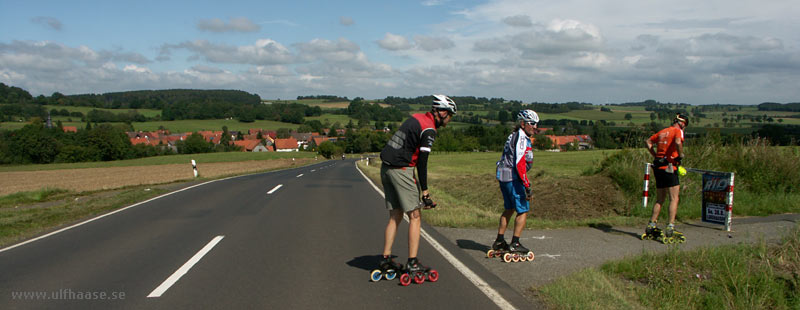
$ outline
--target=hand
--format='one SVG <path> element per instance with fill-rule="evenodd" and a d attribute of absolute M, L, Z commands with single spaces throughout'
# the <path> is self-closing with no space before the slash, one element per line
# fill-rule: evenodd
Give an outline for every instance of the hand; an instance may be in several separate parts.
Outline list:
<path fill-rule="evenodd" d="M 435 203 L 434 203 L 430 197 L 430 194 L 425 194 L 422 196 L 423 206 L 424 204 L 423 209 L 429 209 L 434 208 L 438 205 Z"/>
<path fill-rule="evenodd" d="M 676 166 L 680 166 L 682 165 L 682 161 L 683 157 L 681 156 L 679 156 L 675 158 L 674 159 Z"/>
<path fill-rule="evenodd" d="M 532 194 L 532 189 L 531 187 L 527 187 L 525 188 L 526 200 L 527 200 L 531 198 Z"/>

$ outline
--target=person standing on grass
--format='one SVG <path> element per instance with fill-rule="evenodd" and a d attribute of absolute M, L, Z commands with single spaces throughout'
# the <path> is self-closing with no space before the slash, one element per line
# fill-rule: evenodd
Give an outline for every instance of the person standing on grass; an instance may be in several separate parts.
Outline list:
<path fill-rule="evenodd" d="M 537 113 L 532 110 L 521 110 L 517 117 L 518 123 L 506 141 L 501 158 L 496 164 L 496 176 L 504 201 L 504 211 L 500 218 L 497 238 L 492 246 L 492 250 L 505 250 L 526 253 L 530 251 L 518 241 L 525 226 L 528 213 L 530 209 L 529 202 L 531 195 L 531 184 L 526 174 L 532 167 L 533 158 L 531 137 L 538 131 L 539 118 Z M 514 231 L 510 246 L 505 240 L 504 235 L 512 216 L 516 211 L 516 215 L 514 222 Z"/>
<path fill-rule="evenodd" d="M 437 128 L 447 126 L 457 109 L 455 102 L 445 95 L 433 95 L 431 112 L 415 114 L 404 122 L 389 140 L 380 154 L 382 163 L 381 170 L 381 181 L 384 189 L 386 207 L 389 211 L 389 219 L 385 229 L 385 241 L 380 266 L 399 266 L 392 261 L 391 250 L 398 227 L 402 220 L 405 213 L 409 219 L 408 244 L 408 261 L 406 265 L 406 270 L 424 270 L 428 268 L 420 264 L 417 255 L 419 244 L 421 220 L 420 208 L 428 209 L 437 206 L 433 202 L 428 191 L 427 176 L 428 157 L 436 137 Z M 422 195 L 420 199 L 420 190 Z"/>
<path fill-rule="evenodd" d="M 653 165 L 657 191 L 657 197 L 656 202 L 653 208 L 651 219 L 646 228 L 645 233 L 650 234 L 657 230 L 657 221 L 662 206 L 669 195 L 670 200 L 668 212 L 669 212 L 669 223 L 664 232 L 667 237 L 671 237 L 676 233 L 681 236 L 683 235 L 673 229 L 679 202 L 680 184 L 679 180 L 678 169 L 685 155 L 683 146 L 684 136 L 684 129 L 689 123 L 687 115 L 679 114 L 674 119 L 672 125 L 656 133 L 646 140 L 647 149 L 654 158 Z"/>

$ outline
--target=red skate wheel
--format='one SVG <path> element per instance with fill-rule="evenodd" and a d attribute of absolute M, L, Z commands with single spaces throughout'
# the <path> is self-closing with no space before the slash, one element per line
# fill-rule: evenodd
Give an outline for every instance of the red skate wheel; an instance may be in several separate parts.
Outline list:
<path fill-rule="evenodd" d="M 512 261 L 515 262 L 520 262 L 521 259 L 519 255 L 518 254 L 514 254 L 512 257 Z"/>
<path fill-rule="evenodd" d="M 487 258 L 491 258 L 495 256 L 494 255 L 495 251 L 493 250 L 488 250 L 487 254 Z"/>
<path fill-rule="evenodd" d="M 438 281 L 439 275 L 437 271 L 435 270 L 430 270 L 429 272 L 428 279 L 430 282 L 434 282 Z"/>
<path fill-rule="evenodd" d="M 402 286 L 406 286 L 410 285 L 411 281 L 411 278 L 409 274 L 407 273 L 403 273 L 400 277 L 400 283 Z"/>
<path fill-rule="evenodd" d="M 424 283 L 425 279 L 425 274 L 421 272 L 417 272 L 414 277 L 414 281 L 416 284 L 420 284 Z"/>
<path fill-rule="evenodd" d="M 505 253 L 503 256 L 503 261 L 507 263 L 510 263 L 512 260 L 512 254 L 510 253 Z"/>
<path fill-rule="evenodd" d="M 535 256 L 533 252 L 528 252 L 527 255 L 527 260 L 529 261 L 533 261 L 535 258 Z"/>

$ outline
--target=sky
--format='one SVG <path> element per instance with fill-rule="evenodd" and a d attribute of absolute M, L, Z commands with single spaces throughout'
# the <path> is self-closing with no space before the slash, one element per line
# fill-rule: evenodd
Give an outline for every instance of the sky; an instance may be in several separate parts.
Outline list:
<path fill-rule="evenodd" d="M 162 89 L 236 89 L 259 95 L 262 99 L 294 99 L 298 96 L 329 95 L 382 99 L 388 96 L 413 97 L 435 94 L 497 98 L 527 102 L 587 102 L 596 104 L 634 102 L 652 99 L 662 102 L 698 104 L 758 104 L 764 102 L 800 102 L 800 4 L 797 0 L 683 0 L 661 1 L 598 0 L 522 1 L 501 0 L 311 1 L 163 1 L 76 1 L 0 0 L 0 82 L 28 90 L 32 95 L 79 94 Z"/>

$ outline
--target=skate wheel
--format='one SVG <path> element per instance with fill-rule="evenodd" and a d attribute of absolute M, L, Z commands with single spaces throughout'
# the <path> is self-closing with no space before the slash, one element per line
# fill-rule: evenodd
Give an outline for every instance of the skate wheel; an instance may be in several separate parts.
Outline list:
<path fill-rule="evenodd" d="M 511 253 L 507 253 L 503 255 L 503 261 L 507 263 L 510 263 L 512 260 L 512 255 Z"/>
<path fill-rule="evenodd" d="M 384 275 L 384 277 L 386 280 L 390 280 L 390 281 L 396 278 L 397 274 L 395 270 L 391 269 L 389 271 L 388 269 Z"/>
<path fill-rule="evenodd" d="M 533 261 L 535 258 L 535 256 L 533 252 L 531 251 L 530 250 L 527 254 L 527 260 L 529 261 Z"/>
<path fill-rule="evenodd" d="M 372 282 L 377 282 L 381 280 L 382 276 L 382 274 L 380 270 L 376 269 L 377 270 L 373 270 L 370 275 L 370 278 Z"/>
<path fill-rule="evenodd" d="M 487 253 L 487 258 L 491 258 L 495 256 L 494 255 L 495 251 L 493 250 L 488 250 Z"/>
<path fill-rule="evenodd" d="M 416 284 L 420 284 L 424 283 L 425 279 L 425 274 L 421 272 L 417 272 L 414 277 L 414 281 Z"/>
<path fill-rule="evenodd" d="M 520 255 L 519 257 L 521 262 L 523 262 L 527 261 L 527 255 Z"/>
<path fill-rule="evenodd" d="M 428 279 L 430 282 L 434 282 L 438 281 L 439 275 L 437 271 L 435 270 L 430 270 L 428 275 Z"/>
<path fill-rule="evenodd" d="M 402 286 L 406 286 L 410 285 L 411 281 L 411 278 L 409 274 L 407 273 L 402 273 L 400 277 L 400 283 Z"/>
<path fill-rule="evenodd" d="M 519 255 L 518 254 L 514 254 L 512 257 L 512 261 L 515 262 L 520 262 L 521 259 Z"/>
<path fill-rule="evenodd" d="M 641 240 L 645 240 L 647 237 L 647 235 L 645 234 L 641 234 L 640 237 Z"/>

